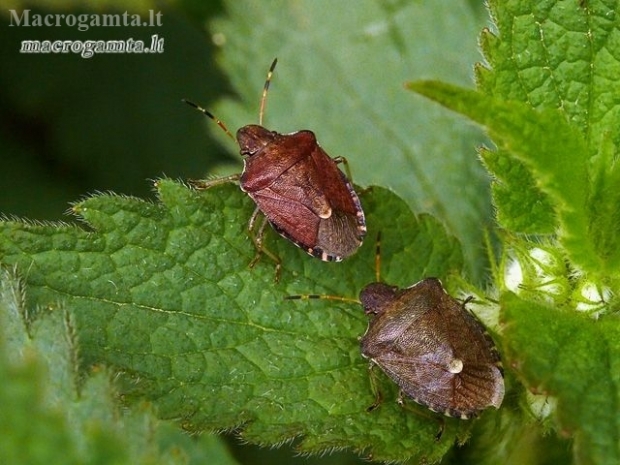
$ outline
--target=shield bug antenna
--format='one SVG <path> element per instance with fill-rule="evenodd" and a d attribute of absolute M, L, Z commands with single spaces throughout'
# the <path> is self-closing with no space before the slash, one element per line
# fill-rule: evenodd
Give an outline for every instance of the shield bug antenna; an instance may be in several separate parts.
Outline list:
<path fill-rule="evenodd" d="M 382 400 L 373 371 L 374 366 L 379 367 L 400 389 L 398 401 L 402 404 L 403 395 L 435 412 L 462 419 L 470 419 L 489 407 L 500 408 L 504 395 L 503 373 L 499 355 L 494 343 L 481 324 L 464 306 L 468 301 L 460 302 L 449 295 L 437 278 L 426 278 L 407 288 L 392 286 L 380 282 L 380 235 L 377 240 L 375 259 L 375 272 L 377 281 L 364 287 L 360 293 L 359 300 L 345 297 L 313 295 L 286 297 L 290 299 L 309 299 L 316 298 L 360 303 L 370 320 L 366 332 L 360 339 L 361 355 L 370 360 L 370 381 L 377 400 L 368 410 L 374 410 Z"/>
<path fill-rule="evenodd" d="M 186 99 L 182 99 L 182 101 L 202 113 L 207 117 L 214 121 L 233 141 L 235 138 L 223 122 L 217 118 L 211 113 L 197 104 L 193 102 Z"/>
<path fill-rule="evenodd" d="M 193 102 L 184 101 L 214 121 L 231 137 L 237 140 L 244 163 L 243 173 L 206 181 L 191 181 L 192 186 L 198 189 L 205 189 L 227 182 L 239 182 L 241 190 L 250 196 L 257 207 L 250 220 L 248 227 L 249 234 L 258 252 L 249 265 L 254 266 L 263 252 L 276 262 L 276 282 L 279 277 L 281 259 L 263 245 L 264 230 L 267 222 L 282 236 L 288 239 L 309 254 L 324 261 L 340 261 L 356 252 L 362 243 L 366 230 L 365 218 L 360 201 L 350 181 L 349 165 L 343 157 L 331 158 L 318 143 L 315 134 L 307 129 L 288 134 L 281 134 L 262 127 L 268 91 L 277 62 L 275 58 L 269 69 L 262 93 L 259 111 L 259 124 L 242 126 L 234 137 L 224 124 L 211 113 Z M 256 235 L 253 231 L 259 212 L 264 216 Z M 344 164 L 348 177 L 337 167 L 340 163 Z"/>

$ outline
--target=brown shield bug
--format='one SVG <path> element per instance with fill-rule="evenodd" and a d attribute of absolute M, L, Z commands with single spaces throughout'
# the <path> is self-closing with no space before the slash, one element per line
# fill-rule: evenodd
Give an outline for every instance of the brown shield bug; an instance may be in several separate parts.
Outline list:
<path fill-rule="evenodd" d="M 465 305 L 470 299 L 460 302 L 449 295 L 437 278 L 426 278 L 410 287 L 403 289 L 380 282 L 379 273 L 379 242 L 378 238 L 376 264 L 377 281 L 366 286 L 360 293 L 359 300 L 343 297 L 314 295 L 290 296 L 286 299 L 319 298 L 361 303 L 366 314 L 371 317 L 366 333 L 360 339 L 361 354 L 370 360 L 370 368 L 377 366 L 400 387 L 399 401 L 402 405 L 402 393 L 433 411 L 464 419 L 472 418 L 488 407 L 500 408 L 504 395 L 504 384 L 502 366 L 498 352 L 492 340 L 480 322 L 466 309 Z M 371 382 L 377 398 L 370 411 L 379 405 L 381 397 L 371 370 Z"/>
<path fill-rule="evenodd" d="M 460 302 L 447 294 L 438 278 L 426 278 L 410 287 L 403 289 L 378 282 L 370 284 L 361 291 L 360 300 L 367 315 L 371 316 L 368 328 L 360 342 L 362 355 L 384 371 L 399 387 L 402 392 L 417 402 L 434 411 L 467 420 L 489 407 L 499 408 L 504 396 L 503 374 L 499 355 L 492 340 L 482 325 L 465 307 L 466 302 Z"/>
<path fill-rule="evenodd" d="M 347 162 L 343 157 L 332 158 L 321 148 L 313 132 L 305 130 L 283 135 L 262 126 L 265 103 L 270 81 L 278 59 L 274 59 L 264 86 L 259 113 L 259 124 L 241 127 L 235 135 L 244 159 L 244 168 L 241 174 L 214 180 L 193 182 L 194 187 L 204 189 L 220 183 L 238 180 L 242 191 L 246 192 L 258 206 L 249 222 L 248 229 L 257 249 L 257 255 L 250 265 L 254 264 L 262 251 L 276 261 L 276 280 L 280 266 L 280 259 L 262 245 L 265 221 L 261 226 L 257 235 L 252 234 L 258 213 L 262 212 L 265 218 L 279 234 L 288 239 L 311 255 L 326 261 L 340 261 L 354 253 L 361 245 L 366 231 L 365 218 L 359 199 L 347 177 L 336 165 Z M 229 136 L 233 137 L 224 124 L 206 110 L 191 102 L 185 101 L 216 122 Z"/>

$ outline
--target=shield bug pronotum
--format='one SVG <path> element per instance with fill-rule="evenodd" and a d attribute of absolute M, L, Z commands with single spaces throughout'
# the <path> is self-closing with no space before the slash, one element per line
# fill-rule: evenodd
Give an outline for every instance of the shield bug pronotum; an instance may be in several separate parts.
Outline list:
<path fill-rule="evenodd" d="M 191 182 L 196 188 L 203 189 L 225 182 L 238 181 L 242 190 L 252 198 L 257 207 L 249 222 L 248 230 L 257 250 L 257 255 L 250 265 L 254 264 L 263 251 L 276 262 L 276 280 L 280 267 L 280 259 L 262 245 L 265 221 L 269 222 L 277 232 L 310 254 L 324 261 L 339 261 L 353 254 L 360 246 L 366 231 L 365 218 L 359 199 L 350 181 L 336 165 L 347 162 L 343 157 L 332 158 L 321 148 L 313 132 L 305 130 L 283 135 L 262 126 L 267 93 L 277 60 L 276 58 L 270 67 L 262 94 L 259 113 L 259 124 L 241 127 L 235 135 L 245 164 L 241 174 L 213 180 Z M 185 101 L 215 121 L 230 137 L 234 138 L 224 124 L 205 109 L 191 102 Z M 265 218 L 256 235 L 253 232 L 258 212 L 263 212 Z"/>
<path fill-rule="evenodd" d="M 403 394 L 433 411 L 464 419 L 473 417 L 488 407 L 500 408 L 504 395 L 504 384 L 502 367 L 498 352 L 492 340 L 480 322 L 466 309 L 465 305 L 470 299 L 461 302 L 450 296 L 437 278 L 426 278 L 407 288 L 403 289 L 380 282 L 380 242 L 377 238 L 376 281 L 364 287 L 360 293 L 359 300 L 343 297 L 314 295 L 290 296 L 286 299 L 319 298 L 361 303 L 370 320 L 366 333 L 360 339 L 361 355 L 370 360 L 371 380 L 377 399 L 371 410 L 379 404 L 381 397 L 372 373 L 372 367 L 377 366 L 400 387 L 399 404 Z"/>

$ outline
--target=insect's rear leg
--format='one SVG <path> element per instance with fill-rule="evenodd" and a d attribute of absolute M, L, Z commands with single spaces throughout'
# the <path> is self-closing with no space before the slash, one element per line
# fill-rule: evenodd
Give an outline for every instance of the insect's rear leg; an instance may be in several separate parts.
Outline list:
<path fill-rule="evenodd" d="M 254 230 L 257 219 L 261 212 L 257 207 L 248 221 L 248 234 L 256 247 L 256 255 L 250 263 L 248 267 L 253 268 L 260 258 L 262 254 L 266 255 L 276 263 L 274 280 L 278 282 L 280 278 L 281 266 L 281 259 L 276 254 L 272 252 L 263 245 L 263 239 L 267 222 L 267 218 L 263 216 L 258 232 L 255 235 Z"/>
<path fill-rule="evenodd" d="M 347 159 L 346 158 L 342 156 L 337 156 L 339 157 L 334 157 L 333 160 L 336 164 L 338 164 L 342 163 L 344 166 L 346 175 L 348 180 L 352 183 L 352 177 L 349 164 Z"/>
<path fill-rule="evenodd" d="M 372 392 L 375 396 L 375 402 L 366 409 L 368 413 L 369 412 L 373 411 L 380 406 L 383 401 L 383 397 L 378 385 L 378 381 L 377 376 L 374 370 L 375 363 L 371 362 L 368 368 L 369 376 L 371 387 Z"/>

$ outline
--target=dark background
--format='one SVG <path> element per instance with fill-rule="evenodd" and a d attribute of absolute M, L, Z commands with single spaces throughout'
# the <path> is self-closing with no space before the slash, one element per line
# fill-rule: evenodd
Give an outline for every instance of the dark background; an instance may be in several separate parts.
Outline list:
<path fill-rule="evenodd" d="M 67 27 L 11 27 L 6 9 L 0 17 L 5 25 L 0 30 L 0 213 L 39 219 L 61 219 L 70 203 L 89 193 L 109 190 L 130 195 L 142 196 L 151 195 L 151 178 L 164 175 L 176 178 L 201 177 L 215 161 L 230 158 L 230 153 L 209 139 L 203 120 L 180 100 L 186 96 L 208 106 L 214 99 L 231 93 L 227 80 L 214 62 L 212 45 L 200 25 L 222 12 L 222 4 L 212 1 L 197 9 L 190 5 L 163 9 L 163 27 L 92 28 L 82 33 Z M 102 54 L 86 59 L 74 54 L 19 54 L 21 40 L 75 40 L 142 39 L 148 46 L 152 33 L 164 38 L 164 54 Z M 34 7 L 32 13 L 46 14 L 46 10 Z M 76 15 L 81 11 L 68 10 Z"/>

